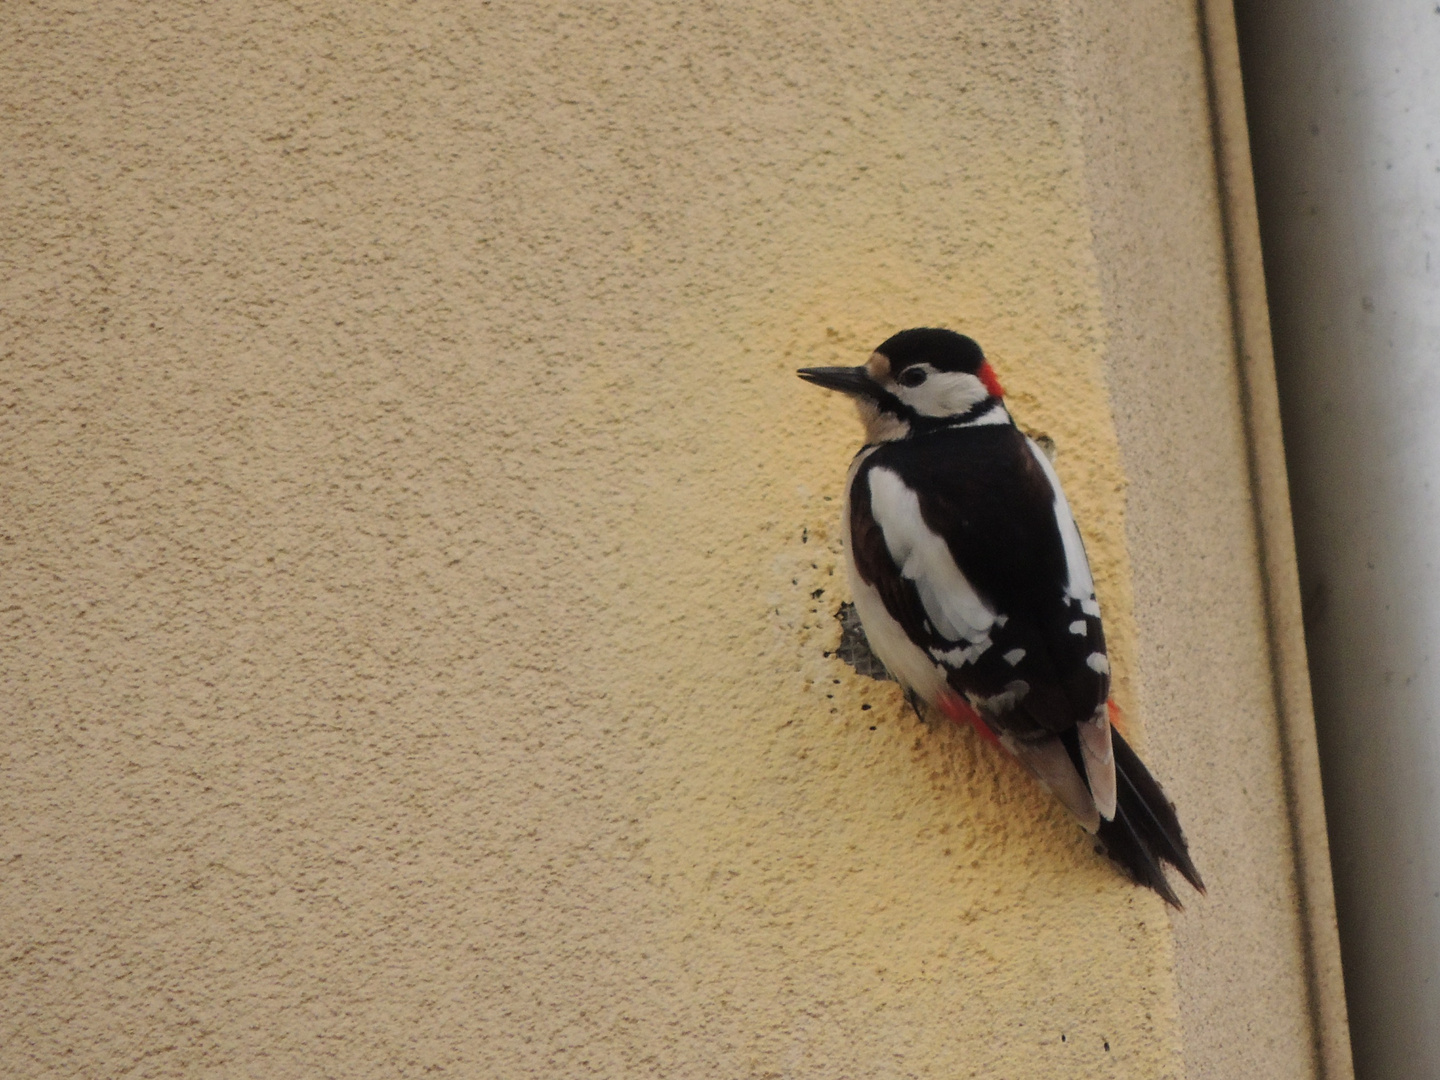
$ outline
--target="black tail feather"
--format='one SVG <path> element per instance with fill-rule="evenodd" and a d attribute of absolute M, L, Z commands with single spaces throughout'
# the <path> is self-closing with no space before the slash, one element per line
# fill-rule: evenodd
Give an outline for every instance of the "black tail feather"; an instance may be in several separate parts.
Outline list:
<path fill-rule="evenodd" d="M 1114 820 L 1101 820 L 1098 838 L 1108 856 L 1126 870 L 1137 883 L 1151 888 L 1177 909 L 1183 906 L 1165 878 L 1160 864 L 1162 860 L 1174 866 L 1194 888 L 1203 893 L 1205 886 L 1192 860 L 1174 808 L 1157 782 L 1119 732 L 1111 728 L 1117 783 L 1117 807 Z"/>
<path fill-rule="evenodd" d="M 1122 798 L 1117 804 L 1115 818 L 1108 821 L 1102 818 L 1098 831 L 1099 849 L 1122 868 L 1138 884 L 1152 889 L 1168 903 L 1178 909 L 1183 906 L 1165 876 L 1159 861 L 1131 819 L 1125 802 Z"/>

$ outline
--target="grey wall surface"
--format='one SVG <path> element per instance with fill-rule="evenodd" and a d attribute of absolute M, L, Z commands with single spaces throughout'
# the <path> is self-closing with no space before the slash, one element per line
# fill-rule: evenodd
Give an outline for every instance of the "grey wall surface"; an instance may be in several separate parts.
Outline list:
<path fill-rule="evenodd" d="M 1237 11 L 1301 575 L 1357 1075 L 1388 1080 L 1440 1077 L 1440 671 L 1435 659 L 1440 613 L 1440 235 L 1440 3 L 1272 2 L 1239 4 Z"/>

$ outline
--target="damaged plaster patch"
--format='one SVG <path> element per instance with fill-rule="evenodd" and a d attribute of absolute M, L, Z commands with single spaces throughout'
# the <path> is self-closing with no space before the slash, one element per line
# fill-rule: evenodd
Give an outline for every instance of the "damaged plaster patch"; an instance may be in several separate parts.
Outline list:
<path fill-rule="evenodd" d="M 841 627 L 841 640 L 834 654 L 860 674 L 877 680 L 892 681 L 892 678 L 881 661 L 872 652 L 854 604 L 848 601 L 842 602 L 835 616 Z"/>

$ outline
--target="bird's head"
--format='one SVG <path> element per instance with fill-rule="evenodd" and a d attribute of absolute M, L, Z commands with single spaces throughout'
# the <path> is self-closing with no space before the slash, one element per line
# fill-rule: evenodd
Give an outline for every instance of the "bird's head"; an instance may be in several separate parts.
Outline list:
<path fill-rule="evenodd" d="M 1004 392 L 978 344 L 970 338 L 946 329 L 918 328 L 898 332 L 879 346 L 864 365 L 856 367 L 831 367 L 799 369 L 800 377 L 816 385 L 840 391 L 854 398 L 866 428 L 868 442 L 893 441 L 935 424 L 979 416 L 998 406 Z"/>

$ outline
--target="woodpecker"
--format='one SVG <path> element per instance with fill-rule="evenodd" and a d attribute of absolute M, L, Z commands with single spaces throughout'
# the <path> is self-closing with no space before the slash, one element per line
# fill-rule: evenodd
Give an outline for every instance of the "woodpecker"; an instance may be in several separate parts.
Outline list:
<path fill-rule="evenodd" d="M 844 503 L 845 556 L 852 598 L 871 647 L 914 705 L 919 701 L 959 723 L 967 723 L 1023 763 L 1131 877 L 1177 907 L 1181 906 L 1160 865 L 1168 861 L 1198 891 L 1204 891 L 1170 800 L 1111 721 L 1110 671 L 1099 605 L 1082 539 L 1050 459 L 1015 424 L 994 371 L 976 341 L 950 330 L 918 327 L 891 336 L 859 367 L 801 368 L 801 379 L 851 396 L 865 428 L 865 442 L 849 468 Z"/>

